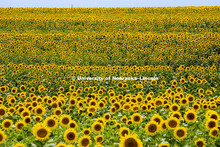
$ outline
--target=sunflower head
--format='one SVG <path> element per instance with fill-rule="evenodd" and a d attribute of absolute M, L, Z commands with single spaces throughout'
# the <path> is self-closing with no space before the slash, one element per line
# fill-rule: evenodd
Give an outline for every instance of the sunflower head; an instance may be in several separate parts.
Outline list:
<path fill-rule="evenodd" d="M 184 118 L 186 122 L 195 122 L 197 119 L 197 115 L 195 111 L 193 110 L 189 110 L 184 114 Z"/>
<path fill-rule="evenodd" d="M 205 143 L 206 144 L 203 138 L 198 138 L 200 139 L 195 140 L 195 145 L 198 147 L 205 147 Z"/>
<path fill-rule="evenodd" d="M 183 127 L 178 127 L 174 130 L 174 134 L 175 138 L 178 138 L 176 139 L 181 140 L 187 137 L 187 130 Z"/>
<path fill-rule="evenodd" d="M 4 131 L 3 132 L 0 128 L 0 144 L 4 144 L 5 139 L 6 141 L 7 136 Z"/>
<path fill-rule="evenodd" d="M 52 117 L 47 117 L 44 122 L 46 126 L 47 126 L 51 129 L 53 130 L 54 129 L 57 127 L 58 123 L 57 119 L 55 119 L 55 118 L 51 116 Z"/>
<path fill-rule="evenodd" d="M 91 134 L 91 130 L 88 128 L 84 128 L 83 130 L 83 134 L 86 135 L 90 135 Z"/>
<path fill-rule="evenodd" d="M 71 117 L 68 115 L 62 115 L 60 119 L 60 125 L 66 127 L 68 126 L 71 120 Z"/>
<path fill-rule="evenodd" d="M 159 133 L 159 128 L 158 123 L 154 121 L 151 121 L 148 123 L 147 124 L 145 127 L 145 131 L 146 131 L 148 135 L 154 136 L 158 131 Z"/>
<path fill-rule="evenodd" d="M 95 142 L 98 143 L 102 143 L 104 141 L 104 137 L 101 135 L 99 135 L 95 137 Z"/>
<path fill-rule="evenodd" d="M 180 121 L 175 117 L 170 117 L 170 118 L 166 120 L 166 124 L 167 128 L 172 129 L 174 129 L 178 127 L 180 123 Z"/>
<path fill-rule="evenodd" d="M 209 130 L 213 129 L 213 128 L 217 127 L 218 124 L 216 120 L 214 119 L 208 119 L 205 124 L 206 128 Z"/>
<path fill-rule="evenodd" d="M 142 122 L 142 116 L 138 113 L 134 113 L 131 117 L 132 123 L 139 124 Z"/>
<path fill-rule="evenodd" d="M 212 128 L 209 133 L 209 136 L 213 137 L 217 137 L 218 135 L 219 130 L 216 126 L 215 128 Z"/>
<path fill-rule="evenodd" d="M 80 139 L 79 137 L 78 143 L 80 147 L 88 147 L 91 143 L 93 141 L 90 140 L 90 136 L 86 135 L 84 137 L 83 135 Z"/>
<path fill-rule="evenodd" d="M 74 129 L 70 128 L 68 129 L 64 132 L 64 140 L 68 143 L 73 143 L 77 141 L 78 134 L 77 133 Z"/>
<path fill-rule="evenodd" d="M 7 130 L 10 129 L 13 124 L 12 120 L 8 119 L 4 119 L 6 120 L 3 120 L 2 125 L 3 129 Z"/>
<path fill-rule="evenodd" d="M 135 135 L 129 134 L 131 135 L 126 135 L 126 136 L 121 138 L 120 140 L 120 144 L 119 147 L 143 147 L 143 144 L 140 139 L 137 138 L 137 135 Z"/>
<path fill-rule="evenodd" d="M 104 127 L 102 123 L 98 122 L 94 122 L 92 126 L 92 128 L 95 133 L 99 133 L 103 131 Z"/>
<path fill-rule="evenodd" d="M 126 133 L 128 136 L 130 133 L 130 132 L 129 128 L 123 127 L 121 127 L 119 133 L 120 138 L 121 137 L 125 137 Z"/>
<path fill-rule="evenodd" d="M 51 132 L 50 128 L 46 127 L 46 125 L 42 123 L 40 123 L 36 124 L 33 128 L 33 134 L 36 138 L 38 140 L 45 140 L 49 138 Z"/>

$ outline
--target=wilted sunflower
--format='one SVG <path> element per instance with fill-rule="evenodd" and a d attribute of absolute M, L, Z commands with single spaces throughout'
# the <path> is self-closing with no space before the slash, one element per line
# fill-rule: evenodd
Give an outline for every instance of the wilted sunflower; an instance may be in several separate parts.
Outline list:
<path fill-rule="evenodd" d="M 195 111 L 191 110 L 190 110 L 186 112 L 185 111 L 184 118 L 186 122 L 195 122 L 197 119 L 197 115 Z"/>
<path fill-rule="evenodd" d="M 2 125 L 3 129 L 8 130 L 10 127 L 11 129 L 11 127 L 13 124 L 12 120 L 8 119 L 4 119 L 6 120 L 3 120 Z"/>
<path fill-rule="evenodd" d="M 66 130 L 64 134 L 64 140 L 68 143 L 73 143 L 77 141 L 78 134 L 77 133 L 74 129 L 70 128 Z"/>
<path fill-rule="evenodd" d="M 181 140 L 187 137 L 187 130 L 183 127 L 178 127 L 174 130 L 174 134 L 175 138 L 178 138 L 176 139 Z"/>
<path fill-rule="evenodd" d="M 130 133 L 130 132 L 129 128 L 123 127 L 121 127 L 119 133 L 120 138 L 121 137 L 125 137 L 126 133 L 128 136 Z"/>
<path fill-rule="evenodd" d="M 92 125 L 92 129 L 95 133 L 99 133 L 103 131 L 104 127 L 100 122 L 94 122 Z"/>
<path fill-rule="evenodd" d="M 45 124 L 41 123 L 36 124 L 33 128 L 33 134 L 36 138 L 38 140 L 45 140 L 49 138 L 51 130 L 47 127 L 46 128 Z"/>
<path fill-rule="evenodd" d="M 86 136 L 81 136 L 83 137 L 79 138 L 78 143 L 79 146 L 82 147 L 88 147 L 91 143 L 93 141 L 90 140 L 90 136 L 84 135 Z"/>
<path fill-rule="evenodd" d="M 142 116 L 138 113 L 134 113 L 131 117 L 132 123 L 135 124 L 140 124 L 142 121 Z"/>
<path fill-rule="evenodd" d="M 174 129 L 178 127 L 180 123 L 178 119 L 175 117 L 170 117 L 170 118 L 166 120 L 166 124 L 167 128 L 172 129 Z"/>
<path fill-rule="evenodd" d="M 206 143 L 203 138 L 198 138 L 200 139 L 195 140 L 195 145 L 198 147 L 205 147 Z"/>
<path fill-rule="evenodd" d="M 66 127 L 68 126 L 71 120 L 71 117 L 68 115 L 62 115 L 60 119 L 60 125 Z"/>
<path fill-rule="evenodd" d="M 213 137 L 217 137 L 218 135 L 219 130 L 216 126 L 215 128 L 212 128 L 209 133 L 209 136 Z"/>
<path fill-rule="evenodd" d="M 205 124 L 206 128 L 209 130 L 213 129 L 213 128 L 217 127 L 218 123 L 215 119 L 208 119 Z"/>
<path fill-rule="evenodd" d="M 5 141 L 7 137 L 5 133 L 5 132 L 0 129 L 0 144 L 4 144 L 4 140 Z"/>
<path fill-rule="evenodd" d="M 52 130 L 56 128 L 58 124 L 57 118 L 56 120 L 55 118 L 51 116 L 52 117 L 48 117 L 44 120 L 44 124 L 50 128 Z"/>
<path fill-rule="evenodd" d="M 159 133 L 159 128 L 158 123 L 154 121 L 151 121 L 148 123 L 147 124 L 145 127 L 145 131 L 146 131 L 148 135 L 154 136 L 158 131 Z"/>
<path fill-rule="evenodd" d="M 136 134 L 134 135 L 125 135 L 125 137 L 120 138 L 120 142 L 119 147 L 143 147 L 143 144 L 140 139 L 138 139 Z"/>
<path fill-rule="evenodd" d="M 102 143 L 104 141 L 104 137 L 101 135 L 99 135 L 95 137 L 95 142 L 98 143 Z"/>

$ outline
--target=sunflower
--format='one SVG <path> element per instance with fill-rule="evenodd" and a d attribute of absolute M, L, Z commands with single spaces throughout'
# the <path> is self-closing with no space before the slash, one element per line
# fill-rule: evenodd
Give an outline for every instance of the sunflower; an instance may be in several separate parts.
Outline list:
<path fill-rule="evenodd" d="M 200 104 L 196 103 L 195 102 L 192 106 L 193 110 L 198 111 L 200 108 Z"/>
<path fill-rule="evenodd" d="M 160 142 L 159 147 L 169 147 L 169 143 L 161 143 Z"/>
<path fill-rule="evenodd" d="M 83 132 L 84 135 L 90 135 L 91 134 L 91 130 L 88 128 L 84 128 L 82 132 Z"/>
<path fill-rule="evenodd" d="M 209 136 L 213 137 L 217 137 L 218 135 L 219 130 L 216 126 L 215 128 L 212 128 L 209 133 Z"/>
<path fill-rule="evenodd" d="M 218 123 L 215 119 L 208 119 L 205 124 L 206 128 L 209 130 L 213 129 L 213 128 L 217 127 Z"/>
<path fill-rule="evenodd" d="M 61 114 L 62 116 L 62 109 L 61 108 L 58 108 L 54 109 L 54 115 L 60 116 Z"/>
<path fill-rule="evenodd" d="M 90 140 L 90 136 L 86 136 L 88 135 L 84 136 L 83 135 L 80 139 L 79 137 L 78 144 L 79 146 L 82 147 L 88 147 L 91 143 L 93 141 Z"/>
<path fill-rule="evenodd" d="M 24 123 L 27 124 L 28 124 L 32 121 L 30 116 L 27 116 L 23 118 Z"/>
<path fill-rule="evenodd" d="M 36 138 L 38 140 L 45 140 L 49 138 L 51 132 L 50 128 L 46 127 L 45 124 L 41 123 L 36 124 L 33 128 L 33 134 Z"/>
<path fill-rule="evenodd" d="M 35 109 L 35 114 L 41 116 L 44 114 L 46 113 L 44 112 L 46 112 L 44 107 L 40 106 L 37 106 Z"/>
<path fill-rule="evenodd" d="M 207 118 L 215 119 L 217 122 L 219 120 L 219 116 L 217 112 L 216 111 L 212 111 Z"/>
<path fill-rule="evenodd" d="M 5 141 L 7 137 L 5 133 L 5 132 L 0 129 L 0 144 L 4 144 L 4 140 Z"/>
<path fill-rule="evenodd" d="M 163 120 L 163 118 L 158 114 L 156 114 L 152 116 L 151 121 L 154 121 L 158 123 L 158 126 Z"/>
<path fill-rule="evenodd" d="M 74 129 L 78 127 L 77 123 L 75 122 L 77 121 L 71 120 L 69 124 L 69 127 Z"/>
<path fill-rule="evenodd" d="M 58 124 L 57 118 L 56 120 L 55 118 L 51 116 L 52 117 L 48 117 L 44 120 L 44 124 L 50 128 L 52 130 L 56 128 Z"/>
<path fill-rule="evenodd" d="M 172 112 L 177 111 L 181 110 L 180 109 L 180 106 L 177 104 L 173 104 L 173 106 L 172 104 L 170 108 Z"/>
<path fill-rule="evenodd" d="M 104 137 L 101 135 L 99 135 L 95 137 L 95 142 L 98 143 L 102 143 L 104 141 Z"/>
<path fill-rule="evenodd" d="M 148 135 L 154 136 L 158 131 L 159 133 L 159 128 L 158 123 L 154 121 L 151 121 L 148 123 L 147 124 L 145 127 L 145 131 L 146 131 Z"/>
<path fill-rule="evenodd" d="M 64 140 L 68 143 L 73 143 L 77 141 L 78 134 L 77 133 L 74 129 L 70 128 L 68 129 L 64 132 Z"/>
<path fill-rule="evenodd" d="M 173 112 L 171 115 L 171 117 L 176 117 L 179 121 L 182 117 L 180 112 Z"/>
<path fill-rule="evenodd" d="M 68 115 L 62 115 L 60 119 L 60 125 L 66 127 L 68 126 L 71 120 L 71 117 Z"/>
<path fill-rule="evenodd" d="M 167 122 L 163 120 L 160 124 L 160 126 L 159 126 L 161 131 L 163 131 L 167 129 L 166 123 Z"/>
<path fill-rule="evenodd" d="M 94 122 L 92 126 L 92 128 L 95 133 L 99 133 L 103 131 L 104 127 L 100 122 Z"/>
<path fill-rule="evenodd" d="M 166 124 L 167 128 L 172 129 L 174 129 L 178 127 L 180 123 L 178 119 L 175 117 L 170 117 L 170 118 L 166 120 Z"/>
<path fill-rule="evenodd" d="M 121 127 L 119 133 L 120 138 L 121 137 L 125 137 L 126 133 L 128 136 L 130 133 L 130 132 L 129 128 L 123 127 Z"/>
<path fill-rule="evenodd" d="M 64 147 L 68 146 L 64 143 L 60 143 L 55 146 L 56 147 Z"/>
<path fill-rule="evenodd" d="M 17 143 L 12 147 L 25 147 L 25 144 L 21 143 Z"/>
<path fill-rule="evenodd" d="M 0 106 L 0 117 L 4 117 L 7 113 L 6 114 L 6 109 L 4 107 Z"/>
<path fill-rule="evenodd" d="M 37 122 L 39 122 L 43 119 L 42 118 L 41 116 L 37 116 L 33 119 Z"/>
<path fill-rule="evenodd" d="M 142 116 L 138 113 L 134 113 L 131 117 L 132 123 L 136 124 L 140 124 L 142 121 Z"/>
<path fill-rule="evenodd" d="M 124 137 L 120 138 L 120 142 L 119 147 L 143 147 L 143 144 L 140 139 L 138 139 L 136 134 L 134 135 L 127 135 Z"/>
<path fill-rule="evenodd" d="M 200 138 L 194 141 L 196 146 L 199 147 L 205 147 L 206 142 L 205 142 L 203 138 Z"/>
<path fill-rule="evenodd" d="M 176 139 L 181 140 L 187 137 L 187 130 L 183 127 L 178 127 L 174 130 L 174 134 L 175 138 L 178 138 Z"/>
<path fill-rule="evenodd" d="M 8 119 L 4 119 L 6 120 L 3 120 L 2 125 L 3 129 L 8 130 L 10 127 L 11 129 L 11 127 L 13 124 L 12 120 Z"/>
<path fill-rule="evenodd" d="M 196 122 L 197 118 L 197 115 L 195 111 L 194 110 L 190 110 L 188 111 L 184 114 L 184 118 L 186 122 Z"/>
<path fill-rule="evenodd" d="M 19 121 L 15 123 L 15 127 L 17 131 L 22 131 L 23 126 L 25 126 L 25 123 L 23 121 Z"/>

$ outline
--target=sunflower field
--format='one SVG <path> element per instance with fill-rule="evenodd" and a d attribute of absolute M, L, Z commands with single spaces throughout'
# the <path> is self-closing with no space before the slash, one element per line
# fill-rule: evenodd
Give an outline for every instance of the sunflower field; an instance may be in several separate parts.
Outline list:
<path fill-rule="evenodd" d="M 201 7 L 164 7 L 122 8 L 0 8 L 0 147 L 185 147 L 216 147 L 220 147 L 220 49 L 220 6 L 205 6 Z"/>

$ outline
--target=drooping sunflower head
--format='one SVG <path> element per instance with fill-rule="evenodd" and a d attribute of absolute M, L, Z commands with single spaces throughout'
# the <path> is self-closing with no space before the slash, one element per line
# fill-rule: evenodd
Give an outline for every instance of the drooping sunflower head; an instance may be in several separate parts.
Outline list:
<path fill-rule="evenodd" d="M 74 129 L 70 128 L 68 129 L 64 132 L 64 140 L 68 143 L 73 143 L 77 141 L 78 134 L 77 133 Z"/>
<path fill-rule="evenodd" d="M 178 138 L 176 139 L 181 140 L 187 137 L 187 130 L 183 127 L 178 127 L 174 130 L 174 134 L 175 138 Z"/>
<path fill-rule="evenodd" d="M 120 144 L 119 147 L 143 147 L 143 144 L 140 139 L 137 138 L 137 135 L 135 135 L 129 134 L 131 135 L 126 135 L 126 136 L 121 138 L 120 140 Z"/>
<path fill-rule="evenodd" d="M 148 123 L 147 124 L 145 127 L 145 131 L 146 131 L 148 135 L 154 136 L 159 130 L 159 128 L 158 123 L 154 121 L 151 121 Z"/>

